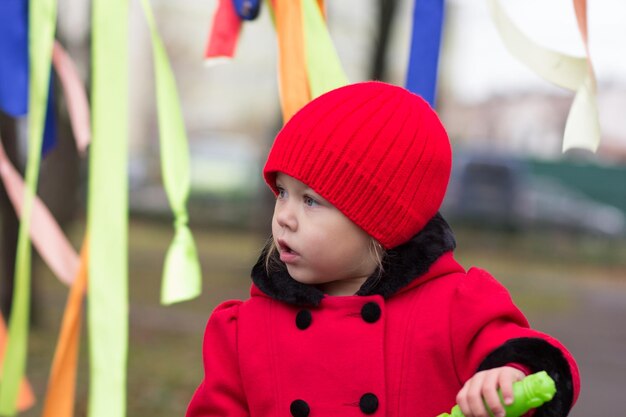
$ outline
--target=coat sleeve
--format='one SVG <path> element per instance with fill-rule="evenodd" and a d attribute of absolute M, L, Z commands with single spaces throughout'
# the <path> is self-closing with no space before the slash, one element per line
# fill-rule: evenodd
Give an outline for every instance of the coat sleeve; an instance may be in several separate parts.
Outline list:
<path fill-rule="evenodd" d="M 576 363 L 571 355 L 560 342 L 550 336 L 529 328 L 526 318 L 514 304 L 507 290 L 485 271 L 473 267 L 457 287 L 453 298 L 450 315 L 451 343 L 458 378 L 463 383 L 478 371 L 503 366 L 509 363 L 518 363 L 524 365 L 533 373 L 544 370 L 555 380 L 557 393 L 554 399 L 536 410 L 535 417 L 553 417 L 566 416 L 578 397 L 580 383 L 578 369 Z"/>
<path fill-rule="evenodd" d="M 240 375 L 237 351 L 237 332 L 240 301 L 229 301 L 218 306 L 211 316 L 207 324 L 204 336 L 203 347 L 204 378 L 192 397 L 187 410 L 186 417 L 248 417 L 249 413 Z"/>

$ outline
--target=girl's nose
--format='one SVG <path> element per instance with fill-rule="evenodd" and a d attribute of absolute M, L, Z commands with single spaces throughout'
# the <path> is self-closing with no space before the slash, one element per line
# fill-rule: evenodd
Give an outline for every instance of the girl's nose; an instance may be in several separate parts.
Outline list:
<path fill-rule="evenodd" d="M 279 226 L 285 228 L 287 228 L 293 231 L 297 228 L 297 219 L 295 214 L 293 210 L 288 203 L 283 204 L 275 206 L 275 217 Z"/>

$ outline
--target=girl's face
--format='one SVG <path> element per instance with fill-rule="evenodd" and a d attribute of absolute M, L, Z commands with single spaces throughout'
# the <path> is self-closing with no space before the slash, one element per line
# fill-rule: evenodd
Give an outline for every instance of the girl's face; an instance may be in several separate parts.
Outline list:
<path fill-rule="evenodd" d="M 285 263 L 289 273 L 296 281 L 306 284 L 318 286 L 329 295 L 353 295 L 374 271 L 377 264 L 370 251 L 372 238 L 332 205 L 303 183 L 283 173 L 277 173 L 276 184 L 279 191 L 276 202 L 272 223 L 273 238 L 280 255 L 281 261 Z"/>

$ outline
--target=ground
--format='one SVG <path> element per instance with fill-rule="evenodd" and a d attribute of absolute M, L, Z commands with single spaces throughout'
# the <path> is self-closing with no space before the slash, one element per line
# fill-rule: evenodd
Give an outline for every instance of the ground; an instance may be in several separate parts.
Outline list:
<path fill-rule="evenodd" d="M 516 234 L 459 229 L 457 257 L 465 267 L 476 265 L 487 269 L 509 288 L 515 301 L 527 315 L 532 325 L 557 337 L 569 348 L 580 364 L 582 376 L 582 393 L 571 417 L 614 415 L 622 408 L 622 396 L 626 384 L 626 357 L 623 353 L 626 340 L 626 243 L 552 234 Z M 201 342 L 204 325 L 211 311 L 222 299 L 246 297 L 249 289 L 249 270 L 264 242 L 261 236 L 249 232 L 193 227 L 202 264 L 204 288 L 202 296 L 196 300 L 167 307 L 159 306 L 159 291 L 163 257 L 173 235 L 172 224 L 135 220 L 130 223 L 130 343 L 128 365 L 128 416 L 183 416 L 189 399 L 201 378 Z M 29 417 L 39 416 L 61 317 L 68 290 L 51 276 L 50 272 L 39 262 L 35 268 L 39 294 L 36 324 L 30 334 L 28 375 L 38 398 L 37 406 L 21 415 Z M 88 380 L 87 344 L 84 325 L 75 416 L 86 416 Z"/>

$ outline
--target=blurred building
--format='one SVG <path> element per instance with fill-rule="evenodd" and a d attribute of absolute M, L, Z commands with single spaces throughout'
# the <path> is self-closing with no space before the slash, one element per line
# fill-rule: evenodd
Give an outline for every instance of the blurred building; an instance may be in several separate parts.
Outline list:
<path fill-rule="evenodd" d="M 450 136 L 456 144 L 466 147 L 487 148 L 543 159 L 554 160 L 564 158 L 582 159 L 602 164 L 626 164 L 626 125 L 623 121 L 622 109 L 626 108 L 626 85 L 600 84 L 598 95 L 598 108 L 602 130 L 602 137 L 597 153 L 571 151 L 564 157 L 561 152 L 563 133 L 566 121 L 573 99 L 574 93 L 549 93 L 539 90 L 530 90 L 513 94 L 498 94 L 477 102 L 466 102 L 450 96 L 441 101 L 439 112 Z"/>

